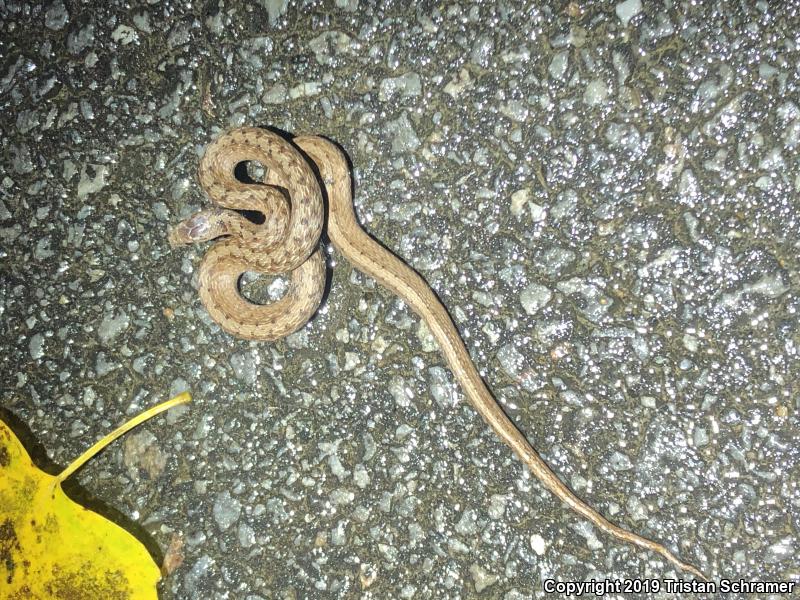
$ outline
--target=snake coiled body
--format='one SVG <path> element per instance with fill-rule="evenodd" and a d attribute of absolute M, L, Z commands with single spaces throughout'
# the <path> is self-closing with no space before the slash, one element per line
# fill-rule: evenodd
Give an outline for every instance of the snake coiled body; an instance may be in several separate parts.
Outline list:
<path fill-rule="evenodd" d="M 328 234 L 334 246 L 352 265 L 399 296 L 427 324 L 468 400 L 503 442 L 507 444 L 546 488 L 577 513 L 611 536 L 659 554 L 676 566 L 705 580 L 705 576 L 695 567 L 680 560 L 666 547 L 613 524 L 574 494 L 553 472 L 500 407 L 479 374 L 447 310 L 422 277 L 363 231 L 354 214 L 349 166 L 343 153 L 332 143 L 318 136 L 294 137 L 294 144 L 271 132 L 255 128 L 240 128 L 226 133 L 209 145 L 199 167 L 199 181 L 217 207 L 202 211 L 177 225 L 169 235 L 174 245 L 220 238 L 207 252 L 200 267 L 199 288 L 201 298 L 211 317 L 232 335 L 248 339 L 272 340 L 285 336 L 305 324 L 320 304 L 325 282 L 325 267 L 319 240 L 323 222 L 323 190 L 303 152 L 316 167 L 328 200 Z M 292 273 L 288 291 L 278 302 L 266 305 L 253 304 L 241 297 L 237 282 L 245 270 L 266 273 Z M 241 183 L 234 173 L 237 164 L 256 160 L 269 169 L 263 185 Z M 264 224 L 256 225 L 236 211 L 257 211 L 265 216 Z"/>

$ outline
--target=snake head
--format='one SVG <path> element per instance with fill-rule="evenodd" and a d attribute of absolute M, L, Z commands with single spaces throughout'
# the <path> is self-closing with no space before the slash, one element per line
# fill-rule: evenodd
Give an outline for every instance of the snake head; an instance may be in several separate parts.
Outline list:
<path fill-rule="evenodd" d="M 168 237 L 169 242 L 172 247 L 176 247 L 209 240 L 222 234 L 223 232 L 213 231 L 213 226 L 217 219 L 213 218 L 219 211 L 211 210 L 198 212 L 187 219 L 179 223 L 170 230 Z"/>

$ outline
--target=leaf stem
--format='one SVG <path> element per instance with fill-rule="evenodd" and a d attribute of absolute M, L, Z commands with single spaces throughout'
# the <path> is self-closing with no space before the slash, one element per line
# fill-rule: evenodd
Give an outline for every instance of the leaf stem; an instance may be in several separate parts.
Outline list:
<path fill-rule="evenodd" d="M 99 440 L 77 458 L 57 476 L 54 485 L 57 485 L 63 482 L 99 452 L 116 439 L 145 421 L 175 406 L 187 403 L 191 401 L 191 396 L 189 392 L 184 392 L 171 399 L 155 406 L 134 417 L 127 422 Z"/>

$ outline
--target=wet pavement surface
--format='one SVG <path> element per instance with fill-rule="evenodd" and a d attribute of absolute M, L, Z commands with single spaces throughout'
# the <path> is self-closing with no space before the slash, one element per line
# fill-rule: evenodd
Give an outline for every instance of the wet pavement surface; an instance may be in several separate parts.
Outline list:
<path fill-rule="evenodd" d="M 114 3 L 91 9 L 58 0 L 51 3 L 0 2 L 0 324 L 0 402 L 62 466 L 123 420 L 178 391 L 191 390 L 194 403 L 146 423 L 82 469 L 77 480 L 97 499 L 140 525 L 163 554 L 172 545 L 178 566 L 161 582 L 161 598 L 544 598 L 543 580 L 688 579 L 663 560 L 598 532 L 544 491 L 469 407 L 426 329 L 403 303 L 329 249 L 331 284 L 322 309 L 309 325 L 281 342 L 259 343 L 232 339 L 208 318 L 194 287 L 203 247 L 169 249 L 167 227 L 208 204 L 195 177 L 204 146 L 227 128 L 248 124 L 327 136 L 341 144 L 354 165 L 356 211 L 368 231 L 426 278 L 453 315 L 473 358 L 505 410 L 564 481 L 612 521 L 664 544 L 714 578 L 797 581 L 800 508 L 798 257 L 800 249 L 800 51 L 798 3 L 540 3 L 391 3 L 381 9 L 357 0 L 305 3 Z M 246 290 L 260 300 L 280 296 L 284 281 L 248 276 Z"/>

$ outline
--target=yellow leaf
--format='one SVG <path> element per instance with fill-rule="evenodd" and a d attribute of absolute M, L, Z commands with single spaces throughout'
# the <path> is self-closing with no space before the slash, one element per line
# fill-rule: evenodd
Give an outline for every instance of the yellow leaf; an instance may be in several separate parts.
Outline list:
<path fill-rule="evenodd" d="M 124 433 L 154 415 L 191 399 L 189 393 L 184 393 L 143 413 L 100 440 L 57 476 L 50 475 L 37 468 L 18 439 L 7 425 L 0 420 L 0 596 L 5 600 L 26 600 L 58 598 L 88 600 L 112 600 L 157 599 L 156 585 L 160 577 L 159 569 L 142 543 L 124 529 L 69 499 L 62 490 L 61 483 L 104 447 Z"/>

